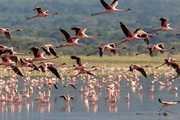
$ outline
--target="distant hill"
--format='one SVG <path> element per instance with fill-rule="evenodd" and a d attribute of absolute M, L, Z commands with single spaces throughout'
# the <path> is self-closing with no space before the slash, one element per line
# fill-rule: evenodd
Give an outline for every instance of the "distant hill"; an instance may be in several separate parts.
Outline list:
<path fill-rule="evenodd" d="M 88 29 L 87 33 L 92 35 L 97 33 L 101 34 L 101 38 L 90 40 L 91 45 L 87 47 L 83 47 L 65 48 L 59 50 L 59 53 L 64 54 L 84 54 L 88 52 L 94 51 L 97 47 L 103 44 L 120 41 L 125 37 L 119 25 L 120 21 L 126 24 L 133 32 L 137 28 L 142 28 L 143 30 L 150 31 L 160 26 L 160 22 L 158 19 L 161 17 L 165 17 L 169 19 L 171 26 L 175 28 L 180 27 L 180 0 L 119 0 L 118 8 L 131 8 L 132 11 L 124 13 L 107 14 L 91 17 L 91 14 L 104 10 L 104 9 L 99 0 L 28 0 L 1 0 L 0 3 L 0 27 L 7 27 L 13 29 L 17 28 L 21 29 L 21 32 L 12 35 L 12 41 L 7 41 L 2 34 L 1 37 L 0 43 L 11 46 L 11 45 L 20 46 L 22 51 L 27 51 L 27 48 L 34 45 L 39 46 L 49 43 L 54 44 L 63 44 L 62 38 L 65 37 L 59 32 L 59 28 L 63 28 L 69 31 L 71 27 L 78 26 Z M 177 54 L 180 50 L 180 36 L 176 36 L 175 34 L 180 32 L 176 31 L 172 31 L 170 32 L 159 32 L 159 36 L 155 37 L 151 39 L 150 43 L 154 44 L 155 43 L 164 42 L 166 47 L 170 47 L 174 46 L 177 48 L 177 52 L 170 52 L 173 54 Z M 49 12 L 59 12 L 58 16 L 49 17 L 45 18 L 36 18 L 28 21 L 25 19 L 37 13 L 33 9 L 38 6 L 42 6 L 44 10 L 49 10 Z M 134 52 L 143 50 L 146 45 L 143 41 L 139 41 L 135 42 L 129 42 L 124 44 L 125 46 L 130 48 L 126 51 L 121 54 L 131 55 L 135 53 Z M 114 0 L 105 0 L 110 3 Z M 80 40 L 83 42 L 87 42 L 89 40 Z"/>

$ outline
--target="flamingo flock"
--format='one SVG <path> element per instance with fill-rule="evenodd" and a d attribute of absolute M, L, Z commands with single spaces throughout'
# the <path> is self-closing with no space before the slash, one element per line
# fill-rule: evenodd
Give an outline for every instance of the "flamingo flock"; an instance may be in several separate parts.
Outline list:
<path fill-rule="evenodd" d="M 67 43 L 59 45 L 46 44 L 42 46 L 30 46 L 27 53 L 21 53 L 13 51 L 20 48 L 12 46 L 10 47 L 4 45 L 0 45 L 0 57 L 2 61 L 0 65 L 8 67 L 2 70 L 0 81 L 0 102 L 4 104 L 20 104 L 29 99 L 34 95 L 36 95 L 35 101 L 40 104 L 44 104 L 49 105 L 51 102 L 52 85 L 57 89 L 63 85 L 65 89 L 71 87 L 80 94 L 86 108 L 88 112 L 91 106 L 93 106 L 95 112 L 98 110 L 98 101 L 101 96 L 101 89 L 105 89 L 105 96 L 104 100 L 117 112 L 117 108 L 113 106 L 121 99 L 120 97 L 123 92 L 121 89 L 121 83 L 124 82 L 131 87 L 133 92 L 140 96 L 144 86 L 140 83 L 140 78 L 142 74 L 145 78 L 149 78 L 149 74 L 153 74 L 154 78 L 151 82 L 151 86 L 148 91 L 151 99 L 154 99 L 153 94 L 156 90 L 153 84 L 158 83 L 160 87 L 170 89 L 177 93 L 178 89 L 173 83 L 180 75 L 180 68 L 177 60 L 173 58 L 166 58 L 164 63 L 154 69 L 150 65 L 142 66 L 132 63 L 129 67 L 111 68 L 99 68 L 95 66 L 88 67 L 78 55 L 72 55 L 68 58 L 74 62 L 75 59 L 76 65 L 69 67 L 64 60 L 62 65 L 56 65 L 52 60 L 61 58 L 56 50 L 65 47 L 84 46 L 92 44 L 90 43 L 79 43 L 84 39 L 95 39 L 102 36 L 98 33 L 94 35 L 86 34 L 86 28 L 80 27 L 73 27 L 69 29 L 75 33 L 74 35 L 62 28 L 59 28 L 60 32 L 65 36 L 61 39 Z M 119 23 L 122 30 L 126 37 L 122 40 L 117 42 L 100 45 L 95 52 L 87 54 L 88 57 L 99 52 L 99 57 L 103 57 L 104 52 L 108 51 L 116 56 L 117 50 L 124 50 L 129 49 L 125 46 L 117 47 L 127 42 L 141 40 L 145 41 L 148 46 L 151 43 L 151 38 L 161 34 L 157 33 L 153 33 L 151 32 L 179 30 L 179 28 L 171 28 L 167 18 L 163 17 L 159 19 L 161 22 L 161 27 L 149 32 L 144 31 L 140 28 L 136 29 L 134 33 L 122 22 Z M 114 0 L 110 5 L 104 0 L 99 0 L 105 9 L 104 11 L 98 13 L 94 13 L 90 16 L 94 16 L 107 13 L 124 12 L 131 11 L 131 8 L 123 9 L 118 9 L 118 0 Z M 138 55 L 148 52 L 152 57 L 154 52 L 158 52 L 163 53 L 168 51 L 175 50 L 175 48 L 164 48 L 164 43 L 157 43 L 149 46 L 142 52 L 135 54 Z M 31 20 L 35 18 L 58 15 L 58 13 L 51 13 L 51 15 L 47 9 L 44 12 L 41 5 L 33 10 L 38 12 L 37 14 L 31 17 L 27 18 L 27 20 Z M 72 95 L 69 91 L 67 95 L 58 95 L 58 98 L 63 98 L 65 101 L 67 110 L 71 112 L 71 101 L 73 101 L 76 96 Z M 11 34 L 15 32 L 21 31 L 18 28 L 12 31 L 8 28 L 0 28 L 0 34 L 4 34 L 7 39 L 12 39 Z M 162 101 L 159 97 L 158 101 L 163 105 L 159 112 L 164 108 L 169 106 L 178 104 L 180 101 L 174 101 L 170 102 Z M 160 77 L 158 71 L 168 71 L 167 67 L 162 67 L 164 64 L 174 69 L 162 74 L 168 80 L 164 82 L 159 79 Z M 129 107 L 131 99 L 131 90 L 127 90 L 124 99 Z M 23 82 L 23 88 L 19 89 L 18 83 L 20 78 Z M 31 74 L 36 73 L 36 76 L 43 75 L 42 77 L 31 78 Z M 4 80 L 3 77 L 6 74 L 10 76 L 8 80 Z M 66 77 L 62 74 L 66 74 L 72 71 L 72 75 Z M 118 76 L 112 75 L 110 74 L 118 70 Z M 78 85 L 78 79 L 82 80 L 83 85 Z M 99 73 L 103 73 L 108 77 L 99 76 Z M 25 56 L 33 55 L 32 59 Z M 46 76 L 53 75 L 50 79 Z M 174 78 L 173 72 L 177 74 Z"/>

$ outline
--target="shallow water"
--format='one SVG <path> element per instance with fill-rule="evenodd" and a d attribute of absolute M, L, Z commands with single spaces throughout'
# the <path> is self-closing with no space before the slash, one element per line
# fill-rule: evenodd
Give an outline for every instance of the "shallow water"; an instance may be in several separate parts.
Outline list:
<path fill-rule="evenodd" d="M 180 104 L 166 108 L 170 113 L 163 110 L 161 115 L 156 114 L 159 109 L 160 109 L 161 105 L 157 99 L 160 98 L 167 101 L 180 100 L 180 98 L 178 95 L 179 91 L 175 93 L 173 90 L 164 88 L 160 91 L 159 84 L 155 83 L 155 92 L 150 93 L 148 91 L 151 85 L 150 82 L 152 78 L 146 79 L 141 78 L 140 83 L 144 84 L 143 85 L 143 89 L 140 93 L 134 92 L 132 88 L 124 82 L 121 82 L 121 92 L 119 100 L 114 104 L 105 101 L 105 89 L 103 88 L 99 90 L 100 95 L 99 99 L 97 103 L 92 103 L 88 102 L 81 98 L 81 93 L 76 90 L 70 87 L 64 88 L 59 82 L 59 89 L 52 88 L 51 102 L 47 104 L 38 103 L 33 99 L 37 96 L 35 94 L 28 100 L 22 102 L 22 104 L 7 104 L 0 103 L 0 120 L 60 120 L 58 119 L 65 120 L 92 120 L 90 119 L 97 120 L 110 120 L 108 119 L 115 120 L 119 119 L 128 120 L 157 120 L 162 120 L 166 119 L 171 120 L 180 120 Z M 63 95 L 69 93 L 74 96 L 74 100 L 70 104 L 66 105 L 63 99 L 58 98 L 58 96 Z M 127 103 L 125 98 L 129 90 L 131 91 L 130 96 L 130 101 Z M 180 83 L 177 79 L 173 84 L 172 87 L 175 86 L 180 87 Z M 78 88 L 83 85 L 79 81 Z M 167 113 L 167 116 L 162 114 Z M 162 82 L 164 80 L 161 78 Z"/>

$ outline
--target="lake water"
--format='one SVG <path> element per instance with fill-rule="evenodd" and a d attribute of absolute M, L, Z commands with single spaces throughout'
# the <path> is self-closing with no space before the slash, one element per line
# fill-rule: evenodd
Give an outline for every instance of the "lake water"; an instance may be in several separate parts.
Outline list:
<path fill-rule="evenodd" d="M 175 92 L 173 90 L 165 88 L 160 90 L 160 85 L 157 83 L 154 84 L 155 92 L 149 94 L 149 89 L 151 86 L 150 82 L 152 78 L 145 79 L 141 78 L 139 83 L 143 84 L 143 90 L 138 93 L 133 91 L 131 87 L 126 83 L 122 81 L 121 84 L 121 92 L 120 97 L 116 103 L 114 104 L 105 101 L 105 89 L 101 88 L 99 91 L 100 95 L 99 94 L 99 99 L 96 103 L 92 103 L 85 101 L 81 96 L 80 92 L 70 87 L 64 88 L 59 82 L 59 89 L 52 88 L 51 102 L 47 104 L 38 103 L 34 99 L 35 96 L 27 100 L 22 102 L 22 104 L 7 104 L 0 103 L 0 120 L 93 120 L 116 120 L 120 119 L 125 120 L 165 120 L 163 119 L 172 120 L 180 120 L 180 104 L 178 105 L 168 107 L 167 110 L 172 112 L 166 112 L 162 109 L 161 115 L 156 114 L 159 109 L 160 109 L 161 105 L 158 101 L 158 98 L 162 98 L 162 100 L 171 101 L 176 100 L 180 100 L 180 98 L 178 95 L 179 91 Z M 69 93 L 74 96 L 74 100 L 70 104 L 66 105 L 63 99 L 57 98 L 61 95 Z M 178 79 L 173 83 L 172 87 L 175 86 L 179 88 L 180 84 Z M 130 101 L 126 102 L 126 96 L 128 91 L 130 91 Z M 77 86 L 78 89 L 84 84 L 80 81 Z M 162 77 L 160 81 L 165 81 Z M 163 115 L 163 113 L 167 113 L 167 116 Z"/>

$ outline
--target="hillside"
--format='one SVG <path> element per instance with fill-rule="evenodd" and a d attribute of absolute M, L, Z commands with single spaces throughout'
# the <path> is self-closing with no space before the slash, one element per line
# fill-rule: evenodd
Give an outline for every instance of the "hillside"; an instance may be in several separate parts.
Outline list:
<path fill-rule="evenodd" d="M 67 48 L 59 49 L 59 53 L 64 54 L 85 54 L 92 51 L 102 44 L 113 42 L 121 41 L 125 37 L 120 28 L 119 23 L 120 21 L 124 23 L 133 31 L 137 28 L 142 28 L 143 30 L 150 31 L 160 26 L 160 21 L 158 20 L 160 17 L 164 17 L 168 18 L 170 23 L 173 28 L 177 28 L 180 27 L 180 0 L 119 0 L 118 8 L 130 8 L 133 10 L 128 12 L 124 13 L 107 14 L 91 17 L 91 14 L 104 10 L 99 0 L 37 0 L 29 0 L 31 1 L 23 0 L 1 0 L 0 3 L 1 7 L 0 8 L 0 27 L 7 27 L 13 29 L 17 28 L 21 29 L 21 32 L 12 35 L 12 41 L 7 41 L 2 34 L 0 37 L 1 38 L 0 43 L 11 46 L 19 46 L 22 51 L 27 51 L 27 48 L 34 45 L 39 46 L 49 43 L 54 44 L 61 44 L 65 43 L 62 41 L 63 35 L 59 32 L 58 28 L 63 28 L 69 31 L 71 27 L 80 26 L 88 29 L 87 32 L 89 34 L 93 34 L 100 33 L 101 37 L 97 39 L 89 40 L 90 42 L 93 45 L 86 47 L 81 47 Z M 170 47 L 174 46 L 177 48 L 177 52 L 170 52 L 173 54 L 177 54 L 180 50 L 179 46 L 180 42 L 180 36 L 176 36 L 175 33 L 180 33 L 180 29 L 179 31 L 159 32 L 159 36 L 152 38 L 150 43 L 154 44 L 155 43 L 164 42 L 166 47 Z M 27 18 L 36 14 L 36 11 L 32 10 L 38 6 L 42 6 L 44 10 L 49 10 L 49 12 L 58 12 L 58 15 L 56 16 L 44 18 L 38 18 L 27 21 Z M 131 55 L 138 51 L 142 51 L 146 45 L 143 41 L 139 41 L 137 42 L 129 42 L 124 44 L 125 46 L 130 48 L 126 51 L 121 54 Z M 106 0 L 109 4 L 113 0 Z M 82 40 L 82 42 L 87 42 L 88 40 Z"/>

